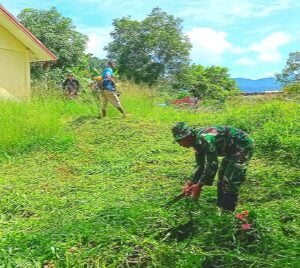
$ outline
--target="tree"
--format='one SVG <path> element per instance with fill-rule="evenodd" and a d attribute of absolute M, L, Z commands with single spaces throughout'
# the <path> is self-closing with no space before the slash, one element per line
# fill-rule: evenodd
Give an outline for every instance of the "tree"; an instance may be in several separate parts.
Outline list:
<path fill-rule="evenodd" d="M 176 87 L 187 90 L 193 94 L 193 96 L 200 98 L 211 98 L 222 99 L 228 95 L 237 93 L 238 91 L 236 87 L 235 81 L 231 79 L 227 68 L 223 67 L 215 66 L 205 67 L 201 65 L 193 64 L 193 65 L 186 67 L 178 79 L 179 83 Z"/>
<path fill-rule="evenodd" d="M 104 59 L 100 59 L 95 56 L 94 56 L 91 54 L 87 54 L 88 60 L 88 64 L 89 68 L 93 69 L 97 69 L 99 73 L 100 72 L 101 72 L 103 68 L 107 67 L 106 66 L 106 62 L 108 62 Z"/>
<path fill-rule="evenodd" d="M 150 84 L 156 83 L 159 79 L 165 78 L 181 71 L 182 67 L 189 63 L 189 52 L 191 45 L 187 37 L 183 35 L 181 24 L 182 20 L 169 15 L 158 8 L 154 8 L 150 14 L 145 19 L 140 22 L 135 20 L 131 20 L 130 17 L 126 17 L 114 20 L 113 24 L 114 29 L 111 33 L 113 41 L 106 47 L 109 57 L 117 61 L 120 75 L 124 76 L 129 79 L 133 79 L 137 82 L 144 82 Z"/>
<path fill-rule="evenodd" d="M 86 36 L 76 31 L 71 19 L 64 17 L 53 7 L 49 10 L 23 9 L 18 16 L 18 18 L 23 25 L 28 29 L 48 48 L 57 56 L 58 60 L 50 66 L 53 68 L 60 68 L 64 69 L 76 66 L 80 66 L 86 63 L 85 55 L 84 51 L 88 40 Z"/>
<path fill-rule="evenodd" d="M 276 78 L 278 82 L 284 85 L 288 85 L 294 82 L 299 81 L 300 81 L 300 52 L 291 52 L 293 53 L 289 53 L 289 57 L 287 60 L 286 66 L 284 68 L 280 74 L 276 74 Z"/>

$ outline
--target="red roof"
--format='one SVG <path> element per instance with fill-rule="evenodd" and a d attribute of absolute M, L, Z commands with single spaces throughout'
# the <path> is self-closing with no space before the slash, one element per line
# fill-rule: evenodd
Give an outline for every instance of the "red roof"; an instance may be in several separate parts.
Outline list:
<path fill-rule="evenodd" d="M 0 11 L 2 11 L 13 24 L 19 28 L 17 29 L 19 29 L 38 46 L 45 52 L 46 52 L 51 59 L 51 60 L 55 60 L 57 59 L 55 55 L 39 40 L 27 29 L 8 11 L 0 4 Z"/>

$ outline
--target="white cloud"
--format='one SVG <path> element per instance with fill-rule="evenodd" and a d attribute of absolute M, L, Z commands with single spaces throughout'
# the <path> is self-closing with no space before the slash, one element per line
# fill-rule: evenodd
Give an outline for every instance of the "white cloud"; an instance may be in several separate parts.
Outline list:
<path fill-rule="evenodd" d="M 235 54 L 242 54 L 246 52 L 247 50 L 247 48 L 245 48 L 238 46 L 233 46 L 230 51 Z"/>
<path fill-rule="evenodd" d="M 76 2 L 83 5 L 91 7 L 94 10 L 98 10 L 104 13 L 104 11 L 108 15 L 112 13 L 113 14 L 118 14 L 118 16 L 136 15 L 138 16 L 140 12 L 146 8 L 149 8 L 149 11 L 154 7 L 159 4 L 160 1 L 154 1 L 159 3 L 155 4 L 150 1 L 136 0 L 106 0 L 102 1 L 98 0 L 77 0 Z"/>
<path fill-rule="evenodd" d="M 42 1 L 30 0 L 23 1 L 17 0 L 2 0 L 0 3 L 1 4 L 11 13 L 15 16 L 17 16 L 20 12 L 22 9 L 27 8 L 47 9 L 48 9 L 51 7 L 56 6 L 58 5 L 60 1 L 58 0 L 46 0 Z"/>
<path fill-rule="evenodd" d="M 275 77 L 275 75 L 276 71 L 271 72 L 273 71 L 269 71 L 264 73 L 263 72 L 262 77 Z"/>
<path fill-rule="evenodd" d="M 112 27 L 102 27 L 96 28 L 97 27 L 93 27 L 89 28 L 79 28 L 79 31 L 87 35 L 89 39 L 87 45 L 86 53 L 91 53 L 99 58 L 105 58 L 106 56 L 106 52 L 103 48 L 111 41 L 110 32 L 112 31 Z"/>
<path fill-rule="evenodd" d="M 239 65 L 247 65 L 245 66 L 255 65 L 261 63 L 279 63 L 282 57 L 280 51 L 280 47 L 281 47 L 289 43 L 291 39 L 290 35 L 283 32 L 275 32 L 266 37 L 260 41 L 251 44 L 247 47 L 243 48 L 239 47 L 233 47 L 231 50 L 232 53 L 244 55 L 239 59 L 234 62 Z M 249 58 L 249 53 L 255 53 L 254 57 Z"/>
<path fill-rule="evenodd" d="M 280 61 L 281 59 L 281 55 L 279 51 L 279 48 L 284 45 L 289 43 L 291 38 L 288 34 L 281 32 L 275 32 L 270 35 L 258 43 L 254 43 L 249 47 L 249 51 L 253 51 L 258 53 L 257 59 L 262 62 L 267 62 L 276 63 Z"/>
<path fill-rule="evenodd" d="M 98 7 L 102 8 L 107 7 L 113 7 L 118 6 L 127 1 L 118 0 L 112 1 L 114 0 L 106 0 L 102 1 L 96 0 L 78 0 L 78 2 L 79 2 L 86 5 L 91 5 L 95 7 L 93 8 L 98 8 Z"/>
<path fill-rule="evenodd" d="M 255 61 L 245 57 L 243 57 L 239 59 L 236 61 L 237 64 L 242 65 L 248 66 L 253 65 L 257 64 L 256 63 Z"/>
<path fill-rule="evenodd" d="M 194 28 L 186 33 L 190 40 L 193 46 L 191 53 L 191 58 L 196 62 L 205 62 L 209 64 L 219 64 L 224 53 L 230 53 L 239 54 L 240 58 L 234 62 L 239 65 L 250 66 L 264 62 L 271 63 L 276 63 L 280 62 L 281 58 L 280 48 L 291 41 L 291 36 L 283 32 L 275 32 L 258 42 L 252 43 L 248 46 L 244 47 L 235 46 L 228 41 L 227 40 L 228 33 L 221 31 L 217 31 L 212 28 Z M 251 58 L 249 55 L 251 52 Z"/>
<path fill-rule="evenodd" d="M 267 0 L 263 1 L 259 0 L 212 0 L 208 1 L 196 1 L 182 2 L 183 8 L 179 11 L 178 15 L 181 17 L 185 17 L 197 21 L 204 21 L 214 23 L 225 24 L 229 24 L 242 18 L 249 18 L 266 17 L 275 14 L 280 11 L 292 8 L 293 6 L 298 5 L 297 1 L 293 0 Z"/>
<path fill-rule="evenodd" d="M 293 7 L 293 1 L 295 4 L 295 1 L 289 0 L 279 0 L 275 1 L 271 0 L 273 1 L 265 1 L 259 5 L 258 5 L 256 10 L 255 11 L 257 17 L 264 17 L 272 15 L 280 11 L 288 9 Z"/>
<path fill-rule="evenodd" d="M 221 31 L 219 32 L 211 28 L 195 28 L 190 31 L 186 33 L 190 40 L 193 46 L 191 53 L 191 57 L 192 57 L 194 61 L 206 61 L 211 64 L 215 64 L 219 62 L 222 54 L 233 46 L 226 40 L 227 33 Z"/>

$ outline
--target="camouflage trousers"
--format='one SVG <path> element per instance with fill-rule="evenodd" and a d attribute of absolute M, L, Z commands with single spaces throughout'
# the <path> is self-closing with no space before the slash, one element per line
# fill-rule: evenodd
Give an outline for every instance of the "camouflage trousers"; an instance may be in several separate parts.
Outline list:
<path fill-rule="evenodd" d="M 241 184 L 245 181 L 246 175 L 247 166 L 252 156 L 253 152 L 253 148 L 252 143 L 245 148 L 236 148 L 226 155 L 221 162 L 218 174 L 219 180 L 217 186 L 218 195 L 217 204 L 220 207 L 225 210 L 234 211 L 237 204 L 238 198 L 238 194 Z"/>

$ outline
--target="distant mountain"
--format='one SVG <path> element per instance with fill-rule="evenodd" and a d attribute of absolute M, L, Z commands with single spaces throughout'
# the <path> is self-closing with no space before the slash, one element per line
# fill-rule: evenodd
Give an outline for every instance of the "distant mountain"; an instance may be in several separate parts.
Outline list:
<path fill-rule="evenodd" d="M 239 89 L 244 92 L 262 92 L 271 90 L 278 91 L 281 89 L 281 85 L 278 83 L 277 82 L 275 78 L 271 77 L 269 78 L 265 78 L 254 80 L 242 78 L 233 78 L 233 80 L 235 80 Z"/>

